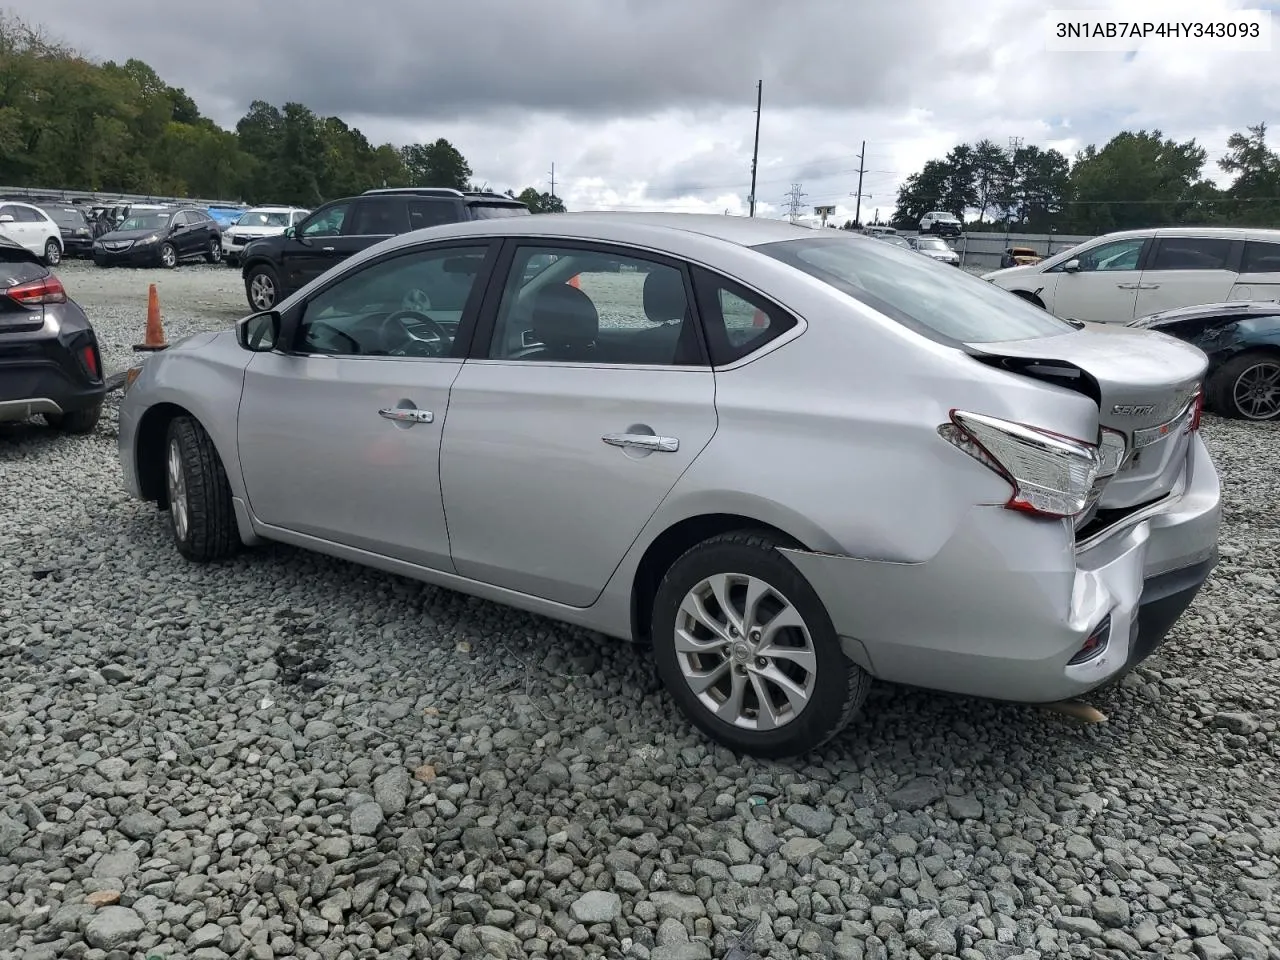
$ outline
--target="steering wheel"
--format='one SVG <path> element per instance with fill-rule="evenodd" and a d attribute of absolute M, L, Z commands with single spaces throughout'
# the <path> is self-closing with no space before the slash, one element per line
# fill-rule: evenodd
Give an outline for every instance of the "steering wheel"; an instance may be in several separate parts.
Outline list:
<path fill-rule="evenodd" d="M 393 324 L 399 329 L 399 345 L 387 351 L 391 356 L 420 357 L 439 357 L 443 354 L 449 339 L 448 333 L 438 322 L 426 315 L 415 310 L 403 309 L 389 314 L 379 326 L 379 338 L 390 344 Z M 435 339 L 425 339 L 412 333 L 409 328 L 411 324 L 415 326 L 424 327 L 433 335 Z"/>

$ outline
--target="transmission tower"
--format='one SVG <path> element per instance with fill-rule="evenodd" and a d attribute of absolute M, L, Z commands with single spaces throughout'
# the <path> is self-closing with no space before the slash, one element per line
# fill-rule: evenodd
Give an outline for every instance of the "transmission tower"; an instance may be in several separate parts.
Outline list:
<path fill-rule="evenodd" d="M 794 224 L 799 220 L 803 197 L 808 196 L 803 192 L 801 183 L 792 183 L 791 190 L 785 195 L 789 199 L 788 212 L 790 222 Z"/>
<path fill-rule="evenodd" d="M 1009 144 L 1008 151 L 1011 158 L 1016 155 L 1017 151 L 1021 149 L 1023 145 L 1023 137 L 1010 137 L 1008 143 Z"/>

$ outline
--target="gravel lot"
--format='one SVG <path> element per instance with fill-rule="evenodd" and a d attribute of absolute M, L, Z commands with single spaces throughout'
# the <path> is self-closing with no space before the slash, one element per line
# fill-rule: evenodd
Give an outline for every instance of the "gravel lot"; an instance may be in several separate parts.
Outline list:
<path fill-rule="evenodd" d="M 756 918 L 756 957 L 906 958 L 1280 957 L 1280 777 L 1277 773 L 1280 429 L 1206 419 L 1206 433 L 1224 477 L 1227 504 L 1223 564 L 1161 653 L 1096 703 L 1110 719 L 1095 726 L 1030 709 L 880 686 L 845 736 L 808 764 L 743 761 L 706 743 L 675 715 L 643 652 L 507 609 L 281 546 L 258 549 L 219 569 L 181 562 L 160 515 L 120 493 L 113 405 L 93 436 L 61 438 L 32 423 L 0 431 L 0 958 L 28 960 L 524 957 L 724 958 L 732 934 Z M 96 323 L 110 370 L 127 365 L 144 328 L 147 282 L 158 281 L 168 337 L 226 325 L 246 310 L 237 270 L 102 271 L 71 262 L 60 273 Z"/>

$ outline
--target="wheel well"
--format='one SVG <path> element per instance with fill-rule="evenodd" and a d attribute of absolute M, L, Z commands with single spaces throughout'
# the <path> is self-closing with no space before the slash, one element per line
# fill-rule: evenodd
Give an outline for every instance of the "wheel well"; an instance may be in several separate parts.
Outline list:
<path fill-rule="evenodd" d="M 632 637 L 638 641 L 649 641 L 653 601 L 663 577 L 674 562 L 691 547 L 715 536 L 733 531 L 748 530 L 771 533 L 799 548 L 805 548 L 796 538 L 773 526 L 745 516 L 730 514 L 711 514 L 688 518 L 677 523 L 660 534 L 648 547 L 638 566 L 633 583 L 631 605 Z"/>
<path fill-rule="evenodd" d="M 1043 309 L 1045 305 L 1041 298 L 1035 294 L 1028 291 L 1020 290 L 1013 290 L 1012 293 L 1026 300 Z"/>
<path fill-rule="evenodd" d="M 167 506 L 167 489 L 165 481 L 165 446 L 168 428 L 171 421 L 180 416 L 191 416 L 190 412 L 176 404 L 160 403 L 148 409 L 138 426 L 135 445 L 136 453 L 136 466 L 140 489 L 144 500 L 154 501 L 162 508 Z"/>

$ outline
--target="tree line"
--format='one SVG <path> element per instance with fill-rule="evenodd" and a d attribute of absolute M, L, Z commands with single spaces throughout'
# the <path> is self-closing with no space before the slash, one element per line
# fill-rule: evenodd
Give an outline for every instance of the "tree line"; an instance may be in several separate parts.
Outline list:
<path fill-rule="evenodd" d="M 406 145 L 374 144 L 338 117 L 322 116 L 300 103 L 272 104 L 256 99 L 231 132 L 204 115 L 185 90 L 168 85 L 142 60 L 97 63 L 51 38 L 40 28 L 0 12 L 0 183 L 11 186 L 192 197 L 313 207 L 326 200 L 384 186 L 450 187 L 461 190 L 478 189 L 470 163 L 448 139 Z M 535 212 L 563 211 L 561 199 L 529 186 L 518 195 Z"/>
<path fill-rule="evenodd" d="M 900 186 L 892 226 L 913 230 L 926 212 L 944 209 L 966 222 L 966 229 L 1095 235 L 1113 231 L 1167 225 L 1204 225 L 1275 226 L 1280 219 L 1280 156 L 1267 145 L 1267 125 L 1262 123 L 1231 135 L 1217 165 L 1233 179 L 1223 190 L 1204 176 L 1207 153 L 1194 139 L 1178 142 L 1156 131 L 1121 132 L 1100 148 L 1090 145 L 1070 160 L 1061 152 L 1029 145 L 1008 152 L 990 140 L 958 145 L 940 159 L 930 160 Z"/>

